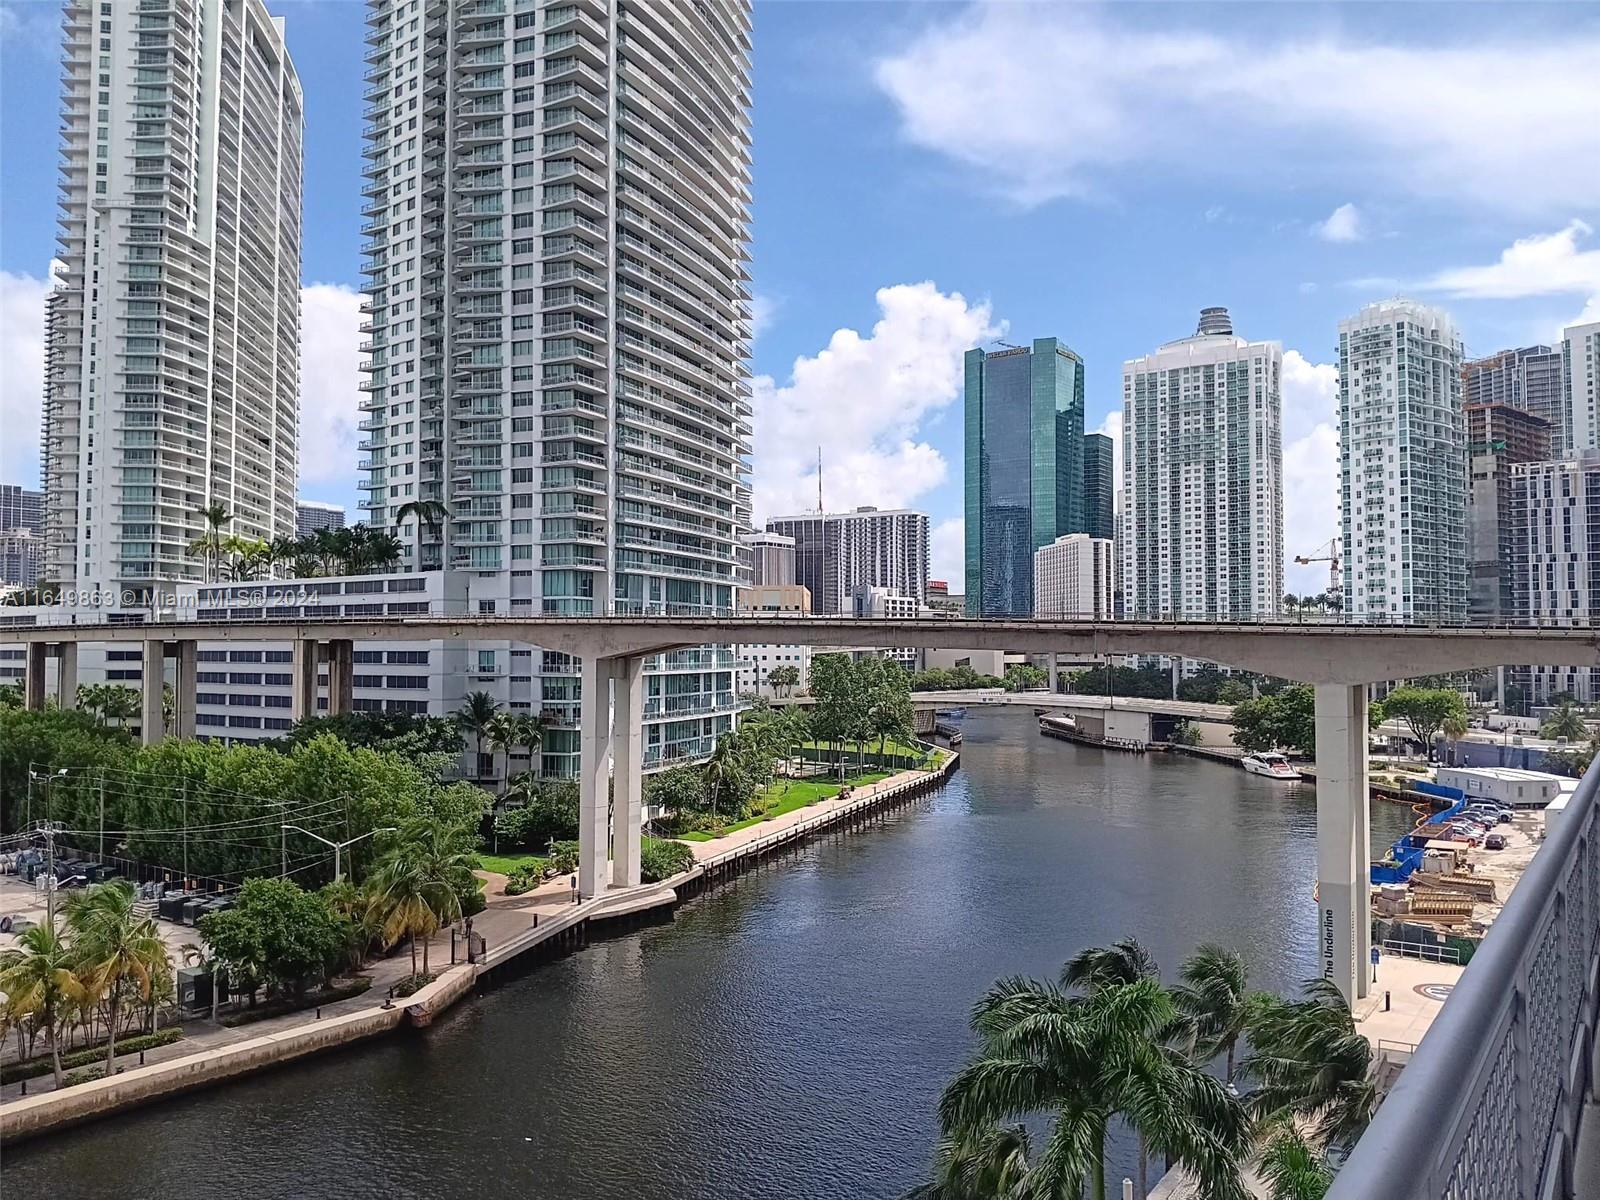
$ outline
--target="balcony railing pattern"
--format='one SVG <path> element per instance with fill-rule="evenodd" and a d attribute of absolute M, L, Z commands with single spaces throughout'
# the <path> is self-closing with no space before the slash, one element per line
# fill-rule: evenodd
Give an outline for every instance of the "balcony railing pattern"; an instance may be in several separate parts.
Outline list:
<path fill-rule="evenodd" d="M 1600 768 L 1599 760 L 1590 768 L 1370 1126 L 1337 1178 L 1327 1200 L 1562 1200 L 1573 1195 L 1572 1169 L 1579 1122 L 1593 1083 L 1600 954 Z"/>

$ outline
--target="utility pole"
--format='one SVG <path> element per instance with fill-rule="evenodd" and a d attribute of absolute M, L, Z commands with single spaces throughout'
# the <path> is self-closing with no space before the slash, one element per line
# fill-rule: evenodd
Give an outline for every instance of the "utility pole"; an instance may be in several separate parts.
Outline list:
<path fill-rule="evenodd" d="M 53 822 L 45 821 L 44 830 L 46 846 L 47 872 L 48 885 L 47 894 L 47 925 L 53 934 L 55 930 L 55 898 L 57 882 L 55 871 L 55 851 L 54 840 L 55 828 Z"/>
<path fill-rule="evenodd" d="M 105 769 L 103 764 L 100 771 L 99 786 L 99 856 L 103 863 L 105 856 Z"/>
<path fill-rule="evenodd" d="M 189 886 L 187 812 L 188 794 L 188 786 L 186 777 L 182 784 L 182 798 L 181 802 L 183 827 L 183 870 L 185 891 Z"/>

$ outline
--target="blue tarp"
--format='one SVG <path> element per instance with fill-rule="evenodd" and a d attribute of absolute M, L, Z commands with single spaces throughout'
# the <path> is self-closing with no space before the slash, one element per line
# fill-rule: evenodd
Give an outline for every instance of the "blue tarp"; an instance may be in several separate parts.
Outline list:
<path fill-rule="evenodd" d="M 1370 879 L 1373 884 L 1396 883 L 1405 882 L 1420 865 L 1424 852 L 1423 847 L 1411 845 L 1412 834 L 1408 833 L 1396 841 L 1390 848 L 1389 855 L 1397 865 L 1371 864 Z M 1450 807 L 1433 815 L 1430 820 L 1434 823 L 1449 821 L 1462 812 L 1466 806 L 1466 795 L 1461 789 L 1425 781 L 1417 781 L 1411 784 L 1411 790 L 1451 801 Z"/>

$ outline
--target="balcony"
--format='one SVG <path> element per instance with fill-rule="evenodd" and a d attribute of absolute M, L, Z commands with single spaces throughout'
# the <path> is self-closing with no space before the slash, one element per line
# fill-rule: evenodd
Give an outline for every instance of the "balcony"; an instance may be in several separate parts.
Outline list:
<path fill-rule="evenodd" d="M 1600 976 L 1600 771 L 1600 761 L 1588 771 L 1336 1180 L 1326 1200 L 1559 1200 L 1600 1195 L 1600 1107 L 1591 1101 L 1595 1082 L 1594 1055 Z"/>

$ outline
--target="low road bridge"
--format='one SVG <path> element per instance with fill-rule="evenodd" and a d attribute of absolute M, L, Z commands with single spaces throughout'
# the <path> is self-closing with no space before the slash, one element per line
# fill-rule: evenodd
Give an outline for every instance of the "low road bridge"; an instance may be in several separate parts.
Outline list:
<path fill-rule="evenodd" d="M 588 898 L 610 886 L 638 886 L 642 803 L 642 668 L 645 657 L 680 648 L 711 644 L 780 643 L 819 646 L 1002 650 L 1029 654 L 1185 656 L 1314 685 L 1318 760 L 1318 944 L 1323 973 L 1351 998 L 1367 994 L 1370 933 L 1367 875 L 1369 861 L 1367 684 L 1381 681 L 1513 664 L 1600 667 L 1600 629 L 1577 628 L 1380 625 L 1312 622 L 1172 622 L 695 615 L 571 617 L 422 614 L 377 618 L 334 617 L 297 598 L 293 584 L 278 584 L 279 600 L 230 610 L 228 620 L 190 618 L 183 610 L 149 619 L 86 622 L 68 612 L 8 619 L 0 609 L 0 641 L 26 645 L 25 700 L 31 708 L 44 705 L 46 656 L 56 654 L 61 705 L 75 702 L 77 645 L 82 642 L 143 643 L 147 663 L 176 654 L 178 666 L 176 733 L 192 737 L 195 663 L 198 643 L 281 641 L 294 646 L 295 716 L 316 712 L 317 662 L 329 663 L 329 713 L 350 709 L 354 642 L 507 639 L 575 656 L 580 665 L 580 893 Z M 144 672 L 145 736 L 158 738 L 163 734 L 162 672 Z"/>

